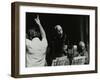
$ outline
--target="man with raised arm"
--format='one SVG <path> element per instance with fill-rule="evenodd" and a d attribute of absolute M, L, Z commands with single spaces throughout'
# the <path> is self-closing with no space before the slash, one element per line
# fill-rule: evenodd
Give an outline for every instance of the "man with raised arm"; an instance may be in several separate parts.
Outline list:
<path fill-rule="evenodd" d="M 30 36 L 32 39 L 31 40 L 27 38 L 26 39 L 26 50 L 27 48 L 26 55 L 26 67 L 42 66 L 45 66 L 46 62 L 45 56 L 46 58 L 46 52 L 48 44 L 45 31 L 44 30 L 40 22 L 39 16 L 38 15 L 36 19 L 35 17 L 35 21 L 39 27 L 41 36 L 43 38 L 40 39 L 38 34 L 37 34 L 36 30 L 32 29 L 30 30 L 32 35 L 32 37 Z"/>

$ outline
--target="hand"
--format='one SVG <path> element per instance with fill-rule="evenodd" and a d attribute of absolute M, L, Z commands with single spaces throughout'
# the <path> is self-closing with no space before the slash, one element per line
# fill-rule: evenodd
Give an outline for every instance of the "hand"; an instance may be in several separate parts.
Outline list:
<path fill-rule="evenodd" d="M 38 14 L 36 19 L 35 17 L 35 22 L 39 25 L 40 25 L 40 21 L 39 16 Z"/>

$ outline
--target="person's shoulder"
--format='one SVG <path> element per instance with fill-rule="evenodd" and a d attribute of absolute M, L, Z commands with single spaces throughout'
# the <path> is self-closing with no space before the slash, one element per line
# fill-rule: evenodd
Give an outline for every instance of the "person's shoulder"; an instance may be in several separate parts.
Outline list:
<path fill-rule="evenodd" d="M 41 43 L 41 40 L 37 37 L 36 37 L 32 39 L 32 41 L 31 45 L 37 45 Z"/>
<path fill-rule="evenodd" d="M 31 40 L 27 39 L 25 41 L 27 46 L 31 44 Z"/>
<path fill-rule="evenodd" d="M 31 42 L 31 40 L 26 38 L 26 42 Z"/>
<path fill-rule="evenodd" d="M 41 40 L 37 37 L 36 37 L 32 39 L 32 43 L 34 41 L 39 41 Z"/>
<path fill-rule="evenodd" d="M 43 38 L 42 41 L 42 43 L 48 45 L 48 42 L 46 38 Z"/>
<path fill-rule="evenodd" d="M 40 41 L 47 41 L 47 38 L 44 38 Z"/>

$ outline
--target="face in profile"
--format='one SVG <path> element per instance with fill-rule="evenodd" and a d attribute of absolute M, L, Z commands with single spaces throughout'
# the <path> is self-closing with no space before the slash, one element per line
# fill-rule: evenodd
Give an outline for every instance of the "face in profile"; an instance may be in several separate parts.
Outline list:
<path fill-rule="evenodd" d="M 64 45 L 63 48 L 64 51 L 67 51 L 68 46 L 66 45 Z"/>
<path fill-rule="evenodd" d="M 63 31 L 61 26 L 60 25 L 56 25 L 55 28 L 58 34 L 61 35 L 63 34 Z"/>
<path fill-rule="evenodd" d="M 73 47 L 73 51 L 77 51 L 77 45 L 74 45 Z"/>

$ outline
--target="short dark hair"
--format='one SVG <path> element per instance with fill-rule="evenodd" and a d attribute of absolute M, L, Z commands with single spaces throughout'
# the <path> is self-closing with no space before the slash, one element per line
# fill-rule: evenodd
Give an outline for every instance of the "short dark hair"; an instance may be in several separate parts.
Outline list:
<path fill-rule="evenodd" d="M 40 33 L 37 28 L 29 28 L 27 31 L 28 38 L 31 40 L 32 39 L 35 37 L 39 37 L 40 39 Z M 34 35 L 34 33 L 35 33 L 35 34 Z"/>

